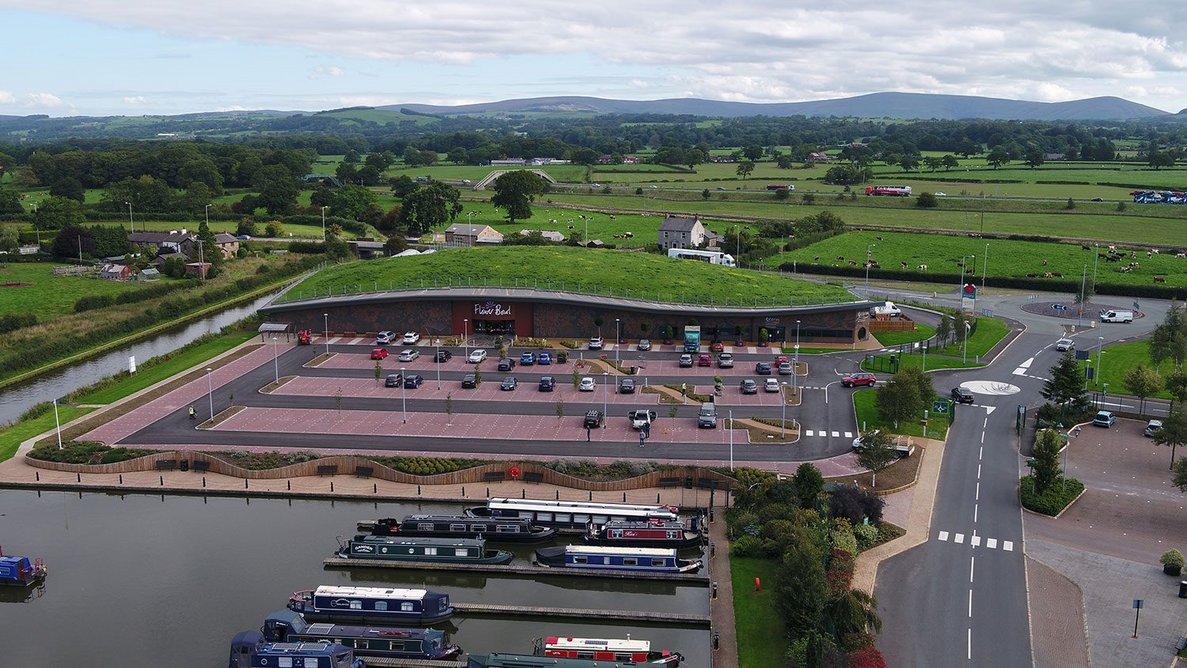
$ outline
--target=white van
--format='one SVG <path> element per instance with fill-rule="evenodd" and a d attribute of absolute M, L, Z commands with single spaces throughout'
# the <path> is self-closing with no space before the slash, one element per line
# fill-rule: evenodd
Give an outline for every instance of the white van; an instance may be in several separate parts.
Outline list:
<path fill-rule="evenodd" d="M 1133 311 L 1125 310 L 1104 310 L 1100 311 L 1100 322 L 1115 323 L 1130 323 L 1134 320 L 1134 315 Z"/>
<path fill-rule="evenodd" d="M 897 317 L 902 315 L 901 309 L 892 302 L 887 301 L 882 304 L 874 307 L 871 310 L 871 314 L 875 316 L 882 315 L 892 317 Z"/>

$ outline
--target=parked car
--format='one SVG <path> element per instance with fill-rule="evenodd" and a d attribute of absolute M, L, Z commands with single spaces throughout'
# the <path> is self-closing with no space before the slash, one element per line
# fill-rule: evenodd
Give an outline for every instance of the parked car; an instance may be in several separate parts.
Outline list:
<path fill-rule="evenodd" d="M 517 388 L 518 382 L 516 378 L 512 376 L 508 376 L 503 379 L 500 385 L 500 390 L 505 391 L 512 391 Z"/>
<path fill-rule="evenodd" d="M 1152 419 L 1148 423 L 1143 432 L 1144 436 L 1149 437 L 1155 437 L 1163 428 L 1163 424 L 1161 420 Z"/>
<path fill-rule="evenodd" d="M 591 409 L 586 412 L 583 423 L 584 427 L 589 429 L 598 428 L 601 426 L 604 419 L 603 413 L 599 410 Z"/>
<path fill-rule="evenodd" d="M 521 366 L 530 366 L 535 364 L 536 360 L 535 353 L 528 351 L 522 353 L 519 361 Z"/>
<path fill-rule="evenodd" d="M 464 375 L 460 385 L 464 389 L 472 389 L 477 387 L 477 378 L 476 374 L 470 373 Z"/>
<path fill-rule="evenodd" d="M 755 368 L 755 373 L 761 375 L 771 375 L 772 371 L 772 367 L 770 363 L 764 362 L 757 362 Z"/>
<path fill-rule="evenodd" d="M 706 352 L 698 354 L 696 365 L 699 367 L 708 367 L 712 365 L 712 356 Z"/>
<path fill-rule="evenodd" d="M 437 350 L 435 357 L 435 362 L 439 363 L 443 363 L 448 362 L 452 358 L 453 354 L 450 350 Z"/>
<path fill-rule="evenodd" d="M 752 379 L 745 379 L 740 382 L 740 389 L 742 394 L 757 394 L 758 390 L 758 383 Z"/>
<path fill-rule="evenodd" d="M 539 379 L 538 390 L 541 392 L 550 392 L 554 391 L 556 384 L 555 378 L 551 376 L 544 376 Z"/>
<path fill-rule="evenodd" d="M 651 343 L 649 339 L 640 339 L 637 345 L 637 350 L 642 351 L 649 351 L 651 348 Z"/>
<path fill-rule="evenodd" d="M 1073 340 L 1069 338 L 1060 338 L 1055 345 L 1055 349 L 1060 352 L 1065 352 L 1074 349 L 1075 345 Z"/>
<path fill-rule="evenodd" d="M 417 332 L 412 331 L 406 332 L 403 336 L 403 344 L 410 345 L 418 343 L 421 337 Z"/>
<path fill-rule="evenodd" d="M 707 402 L 702 404 L 698 412 L 697 423 L 698 428 L 716 428 L 717 422 L 716 408 L 714 402 Z"/>
<path fill-rule="evenodd" d="M 588 344 L 588 350 L 599 350 L 603 349 L 603 340 L 601 336 L 590 337 Z"/>
<path fill-rule="evenodd" d="M 511 371 L 515 366 L 515 360 L 507 358 L 501 358 L 498 363 L 497 370 L 503 372 Z"/>
<path fill-rule="evenodd" d="M 775 378 L 767 378 L 764 383 L 764 391 L 773 393 L 780 391 L 780 381 Z"/>
<path fill-rule="evenodd" d="M 403 382 L 402 374 L 398 373 L 393 374 L 388 374 L 385 379 L 385 387 L 393 388 L 394 387 L 400 387 Z"/>
<path fill-rule="evenodd" d="M 679 360 L 679 368 L 691 368 L 693 365 L 693 360 L 691 354 L 681 354 Z"/>
<path fill-rule="evenodd" d="M 384 360 L 389 356 L 389 352 L 384 348 L 375 348 L 371 350 L 370 359 L 375 360 Z"/>
<path fill-rule="evenodd" d="M 966 388 L 957 386 L 951 390 L 951 394 L 952 400 L 958 403 L 962 403 L 973 404 L 975 400 L 974 394 Z"/>
<path fill-rule="evenodd" d="M 877 382 L 877 378 L 873 373 L 860 372 L 844 375 L 841 381 L 842 387 L 854 387 L 860 385 L 870 387 L 874 386 Z"/>
<path fill-rule="evenodd" d="M 404 387 L 408 389 L 415 389 L 421 386 L 424 380 L 422 375 L 417 374 L 413 374 L 405 377 L 404 383 Z"/>
<path fill-rule="evenodd" d="M 722 352 L 724 349 L 724 344 L 720 341 L 713 341 L 710 346 L 710 352 Z"/>
<path fill-rule="evenodd" d="M 789 358 L 785 355 L 779 354 L 781 355 L 776 355 L 773 364 L 777 366 L 784 363 L 789 362 Z"/>
<path fill-rule="evenodd" d="M 478 349 L 471 352 L 468 357 L 468 363 L 480 363 L 484 361 L 487 357 L 487 352 L 483 349 Z"/>
<path fill-rule="evenodd" d="M 625 378 L 620 381 L 619 388 L 619 392 L 625 394 L 633 394 L 636 390 L 636 381 L 631 378 Z"/>
<path fill-rule="evenodd" d="M 376 336 L 376 345 L 387 345 L 391 344 L 396 336 L 395 332 L 387 330 L 379 332 Z"/>
<path fill-rule="evenodd" d="M 778 364 L 777 371 L 779 375 L 791 375 L 793 372 L 792 363 L 785 361 Z"/>
<path fill-rule="evenodd" d="M 1115 415 L 1110 411 L 1098 411 L 1091 423 L 1096 426 L 1108 428 L 1114 425 L 1116 419 Z"/>
<path fill-rule="evenodd" d="M 719 368 L 733 368 L 734 364 L 734 359 L 732 353 L 726 352 L 722 352 L 718 358 L 717 364 Z"/>
<path fill-rule="evenodd" d="M 401 362 L 411 362 L 415 360 L 419 357 L 419 351 L 414 349 L 406 349 L 399 354 L 398 360 Z"/>
<path fill-rule="evenodd" d="M 578 387 L 579 391 L 586 392 L 591 392 L 596 389 L 596 385 L 594 379 L 588 376 L 585 376 L 580 379 Z"/>
<path fill-rule="evenodd" d="M 551 365 L 552 361 L 552 356 L 550 352 L 546 351 L 540 351 L 536 356 L 536 363 L 539 365 Z"/>

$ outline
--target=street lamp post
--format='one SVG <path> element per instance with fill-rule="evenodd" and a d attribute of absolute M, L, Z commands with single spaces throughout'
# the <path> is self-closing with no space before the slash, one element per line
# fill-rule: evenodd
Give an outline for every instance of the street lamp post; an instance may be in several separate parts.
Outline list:
<path fill-rule="evenodd" d="M 616 318 L 616 332 L 615 351 L 615 355 L 616 365 L 620 362 L 620 358 L 619 349 L 621 341 L 621 337 L 620 318 Z"/>
<path fill-rule="evenodd" d="M 325 216 L 328 206 L 321 206 L 321 217 L 323 237 L 323 243 L 326 239 L 326 225 Z"/>
<path fill-rule="evenodd" d="M 204 240 L 200 238 L 196 240 L 199 246 L 200 257 L 199 259 L 198 270 L 201 280 L 205 281 L 207 272 L 204 260 Z"/>
<path fill-rule="evenodd" d="M 786 433 L 786 405 L 787 399 L 785 393 L 787 386 L 786 380 L 782 382 L 781 401 L 781 438 L 785 439 Z M 794 379 L 794 372 L 793 377 Z"/>
<path fill-rule="evenodd" d="M 273 334 L 272 339 L 274 354 L 274 372 L 275 380 L 277 383 L 279 379 L 278 370 L 277 344 L 278 337 Z"/>
<path fill-rule="evenodd" d="M 960 281 L 958 285 L 958 295 L 961 295 L 961 307 L 963 312 L 963 292 L 964 280 L 966 265 L 966 261 L 969 256 L 962 256 L 961 265 L 961 274 Z"/>
<path fill-rule="evenodd" d="M 212 368 L 208 367 L 206 369 L 206 374 L 208 382 L 208 400 L 210 416 L 210 420 L 213 421 L 213 410 L 212 389 L 212 385 L 211 376 Z"/>
<path fill-rule="evenodd" d="M 985 254 L 983 258 L 983 265 L 982 267 L 983 271 L 982 290 L 984 290 L 986 285 L 987 271 L 988 255 L 989 245 L 987 242 L 985 245 Z"/>
<path fill-rule="evenodd" d="M 209 203 L 204 206 L 204 210 L 205 222 L 208 228 L 209 226 L 209 208 L 213 205 Z"/>
<path fill-rule="evenodd" d="M 603 389 L 604 403 L 603 416 L 607 415 L 608 405 L 608 371 L 604 371 L 603 374 L 604 378 Z M 605 428 L 605 422 L 603 422 L 603 428 Z"/>
<path fill-rule="evenodd" d="M 402 396 L 402 403 L 403 423 L 407 422 L 406 398 L 407 380 L 405 367 L 401 367 L 401 372 L 400 376 L 401 380 Z"/>
<path fill-rule="evenodd" d="M 442 362 L 440 354 L 440 338 L 435 338 L 436 349 L 434 361 L 437 367 L 437 389 L 441 390 L 441 368 Z"/>
<path fill-rule="evenodd" d="M 1098 356 L 1096 373 L 1098 377 L 1097 382 L 1098 386 L 1102 382 L 1103 378 L 1100 376 L 1103 372 L 1102 365 L 1102 360 L 1103 336 L 1098 336 Z"/>
<path fill-rule="evenodd" d="M 876 246 L 876 244 L 868 244 L 867 248 L 865 264 L 865 288 L 866 298 L 869 299 L 869 275 L 871 252 L 872 247 Z"/>
<path fill-rule="evenodd" d="M 463 319 L 464 326 L 463 333 L 463 341 L 465 353 L 468 362 L 469 353 L 468 355 L 468 319 Z"/>
<path fill-rule="evenodd" d="M 798 374 L 798 355 L 800 347 L 800 321 L 796 320 L 796 340 L 794 348 L 793 365 L 793 390 L 796 386 L 796 377 Z"/>
<path fill-rule="evenodd" d="M 970 323 L 965 320 L 964 325 L 965 333 L 963 338 L 962 347 L 962 363 L 967 362 L 967 340 L 971 327 Z"/>
<path fill-rule="evenodd" d="M 329 355 L 329 344 L 328 321 L 328 313 L 323 313 L 324 324 L 325 344 L 325 354 Z"/>
<path fill-rule="evenodd" d="M 729 425 L 728 424 L 729 439 L 729 462 L 730 470 L 734 471 L 734 433 L 733 435 L 734 428 L 732 414 L 732 409 L 728 411 Z"/>
<path fill-rule="evenodd" d="M 57 444 L 59 450 L 63 449 L 59 416 L 58 411 L 57 399 L 53 398 L 53 403 L 55 419 L 55 423 L 57 438 Z"/>
<path fill-rule="evenodd" d="M 129 219 L 130 231 L 134 232 L 134 225 L 132 211 L 132 206 L 131 202 L 124 202 L 128 207 L 129 215 Z"/>

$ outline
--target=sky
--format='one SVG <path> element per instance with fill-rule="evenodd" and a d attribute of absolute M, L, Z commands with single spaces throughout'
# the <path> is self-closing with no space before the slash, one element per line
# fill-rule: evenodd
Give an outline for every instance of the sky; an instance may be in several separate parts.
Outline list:
<path fill-rule="evenodd" d="M 789 102 L 836 98 L 885 91 L 971 95 L 1052 102 L 1112 95 L 1171 112 L 1187 108 L 1187 4 L 1178 0 L 1065 0 L 1050 3 L 1031 0 L 836 0 L 796 3 L 749 0 L 549 1 L 391 0 L 0 0 L 6 56 L 0 70 L 0 115 L 135 115 L 259 109 L 316 111 L 350 106 L 410 103 L 461 104 L 540 96 L 575 95 L 637 100 L 691 97 L 726 101 Z"/>

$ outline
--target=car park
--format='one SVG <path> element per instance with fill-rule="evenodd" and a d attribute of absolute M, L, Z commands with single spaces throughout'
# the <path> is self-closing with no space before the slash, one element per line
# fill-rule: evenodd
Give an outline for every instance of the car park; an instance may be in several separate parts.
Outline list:
<path fill-rule="evenodd" d="M 421 337 L 418 332 L 411 331 L 407 332 L 403 335 L 403 344 L 410 345 L 418 343 Z"/>
<path fill-rule="evenodd" d="M 389 356 L 389 352 L 384 348 L 375 348 L 371 350 L 370 359 L 375 360 L 384 360 Z"/>
<path fill-rule="evenodd" d="M 1073 340 L 1069 338 L 1060 338 L 1055 345 L 1055 349 L 1060 352 L 1065 352 L 1074 349 L 1075 345 Z"/>
<path fill-rule="evenodd" d="M 742 394 L 757 394 L 758 390 L 758 383 L 752 379 L 745 379 L 740 382 L 740 389 Z"/>
<path fill-rule="evenodd" d="M 423 384 L 423 376 L 416 374 L 405 376 L 404 387 L 408 389 L 415 389 L 419 387 Z"/>
<path fill-rule="evenodd" d="M 778 366 L 777 371 L 779 375 L 790 375 L 794 372 L 792 366 L 790 362 L 785 361 L 779 363 Z"/>
<path fill-rule="evenodd" d="M 392 343 L 396 336 L 395 332 L 387 330 L 381 331 L 376 335 L 376 345 L 388 345 Z"/>
<path fill-rule="evenodd" d="M 552 365 L 552 356 L 550 352 L 546 351 L 540 351 L 536 356 L 536 363 L 539 365 Z"/>
<path fill-rule="evenodd" d="M 522 353 L 519 362 L 521 366 L 530 366 L 535 364 L 536 360 L 535 353 L 528 351 Z"/>
<path fill-rule="evenodd" d="M 403 380 L 402 374 L 398 373 L 393 374 L 388 374 L 385 379 L 385 387 L 401 387 Z"/>
<path fill-rule="evenodd" d="M 874 374 L 863 372 L 859 372 L 846 375 L 842 377 L 841 383 L 843 387 L 868 386 L 874 386 L 877 382 L 877 378 Z"/>
<path fill-rule="evenodd" d="M 554 391 L 556 384 L 555 378 L 551 376 L 544 376 L 539 379 L 538 390 L 541 392 L 550 392 Z"/>
<path fill-rule="evenodd" d="M 637 345 L 637 350 L 642 351 L 649 351 L 651 348 L 651 343 L 649 339 L 640 339 Z"/>
<path fill-rule="evenodd" d="M 619 384 L 619 393 L 626 394 L 633 394 L 636 390 L 636 383 L 634 379 L 630 378 L 623 378 Z"/>
<path fill-rule="evenodd" d="M 710 352 L 722 352 L 724 349 L 724 344 L 720 341 L 713 341 L 710 346 Z"/>
<path fill-rule="evenodd" d="M 1103 427 L 1107 428 L 1113 426 L 1116 420 L 1115 415 L 1110 411 L 1098 411 L 1092 421 L 1093 426 Z"/>
<path fill-rule="evenodd" d="M 780 391 L 780 381 L 775 378 L 767 378 L 764 383 L 764 391 L 772 393 Z"/>
<path fill-rule="evenodd" d="M 505 391 L 512 391 L 517 388 L 518 382 L 516 378 L 512 376 L 508 376 L 503 379 L 500 385 L 500 390 Z"/>
<path fill-rule="evenodd" d="M 438 350 L 435 355 L 435 362 L 439 363 L 443 363 L 448 362 L 452 358 L 453 354 L 450 350 Z"/>
<path fill-rule="evenodd" d="M 468 363 L 480 363 L 484 361 L 487 357 L 487 353 L 484 349 L 479 349 L 471 352 L 468 357 Z"/>
<path fill-rule="evenodd" d="M 588 429 L 597 428 L 601 426 L 604 419 L 603 413 L 599 410 L 593 409 L 589 409 L 585 414 L 583 422 L 583 426 Z"/>
<path fill-rule="evenodd" d="M 973 404 L 975 400 L 974 394 L 966 388 L 958 386 L 952 389 L 950 394 L 953 401 L 957 403 L 962 403 Z"/>
<path fill-rule="evenodd" d="M 734 364 L 734 359 L 732 354 L 728 352 L 722 352 L 719 356 L 717 362 L 718 368 L 733 368 Z"/>
<path fill-rule="evenodd" d="M 464 389 L 471 389 L 476 388 L 478 383 L 476 374 L 471 373 L 469 374 L 465 374 L 461 382 L 461 387 Z"/>
<path fill-rule="evenodd" d="M 691 354 L 681 354 L 679 360 L 679 368 L 691 368 L 693 365 L 693 360 Z"/>
<path fill-rule="evenodd" d="M 1149 437 L 1155 437 L 1163 428 L 1163 422 L 1160 420 L 1152 419 L 1147 424 L 1143 432 L 1144 436 Z"/>
<path fill-rule="evenodd" d="M 586 392 L 591 392 L 596 389 L 596 385 L 594 379 L 588 376 L 585 376 L 580 379 L 578 387 L 579 391 Z"/>
<path fill-rule="evenodd" d="M 695 364 L 699 367 L 708 367 L 712 365 L 712 356 L 707 353 L 700 353 L 697 358 L 697 363 Z"/>
<path fill-rule="evenodd" d="M 415 360 L 419 357 L 419 351 L 412 349 L 406 349 L 399 354 L 398 360 L 401 362 L 411 362 Z"/>
<path fill-rule="evenodd" d="M 601 336 L 590 337 L 588 344 L 588 350 L 599 350 L 603 349 L 603 340 Z"/>
<path fill-rule="evenodd" d="M 515 366 L 515 360 L 507 358 L 501 358 L 498 363 L 497 370 L 502 372 L 511 371 Z"/>
<path fill-rule="evenodd" d="M 772 367 L 770 363 L 762 362 L 757 362 L 755 368 L 755 373 L 761 375 L 771 375 L 772 371 Z"/>

